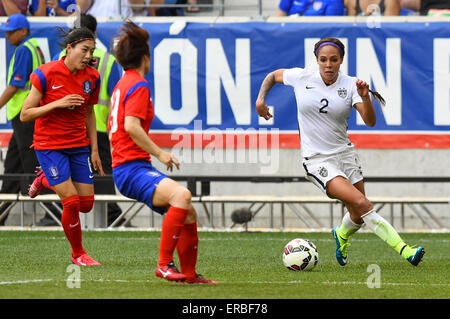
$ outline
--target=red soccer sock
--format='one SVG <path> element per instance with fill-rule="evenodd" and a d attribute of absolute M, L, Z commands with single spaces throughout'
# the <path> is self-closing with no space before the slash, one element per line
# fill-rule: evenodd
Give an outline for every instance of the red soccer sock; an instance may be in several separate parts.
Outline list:
<path fill-rule="evenodd" d="M 80 203 L 78 194 L 62 200 L 63 209 L 62 216 L 61 220 L 64 231 L 69 242 L 72 248 L 72 256 L 77 257 L 85 253 L 82 244 L 82 232 L 81 228 L 79 215 Z"/>
<path fill-rule="evenodd" d="M 162 226 L 160 245 L 159 253 L 159 257 L 158 266 L 165 266 L 173 260 L 173 253 L 178 241 L 182 230 L 184 226 L 184 222 L 189 211 L 189 210 L 171 206 L 165 216 Z"/>
<path fill-rule="evenodd" d="M 84 213 L 88 213 L 91 211 L 94 204 L 94 199 L 95 199 L 94 195 L 90 195 L 88 196 L 79 196 L 80 202 L 80 212 Z"/>
<path fill-rule="evenodd" d="M 196 222 L 189 224 L 185 224 L 182 230 L 176 247 L 180 262 L 181 272 L 186 275 L 187 279 L 192 279 L 196 278 L 196 267 L 198 251 L 198 242 L 197 223 Z"/>

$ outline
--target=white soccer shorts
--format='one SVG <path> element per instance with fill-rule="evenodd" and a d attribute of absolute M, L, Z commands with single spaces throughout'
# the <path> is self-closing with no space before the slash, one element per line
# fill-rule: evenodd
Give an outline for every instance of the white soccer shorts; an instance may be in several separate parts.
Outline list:
<path fill-rule="evenodd" d="M 306 178 L 314 184 L 326 194 L 326 186 L 329 181 L 338 176 L 341 176 L 347 179 L 353 184 L 357 183 L 363 179 L 363 175 L 359 157 L 354 149 L 350 149 L 336 154 L 328 155 L 317 155 L 303 159 L 303 164 L 306 174 Z"/>

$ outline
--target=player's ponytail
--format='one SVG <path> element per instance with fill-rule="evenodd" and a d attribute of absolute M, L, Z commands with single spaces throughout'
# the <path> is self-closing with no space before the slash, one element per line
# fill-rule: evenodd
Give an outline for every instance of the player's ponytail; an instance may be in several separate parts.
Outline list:
<path fill-rule="evenodd" d="M 139 68 L 142 62 L 142 58 L 146 56 L 150 57 L 150 47 L 148 42 L 150 37 L 148 32 L 144 29 L 138 26 L 130 20 L 127 20 L 122 26 L 119 33 L 119 37 L 117 43 L 111 45 L 114 54 L 118 63 L 122 66 L 124 70 Z"/>
<path fill-rule="evenodd" d="M 386 103 L 384 98 L 376 91 L 374 91 L 369 89 L 369 92 L 373 95 L 375 99 L 379 101 L 382 106 L 385 106 Z"/>

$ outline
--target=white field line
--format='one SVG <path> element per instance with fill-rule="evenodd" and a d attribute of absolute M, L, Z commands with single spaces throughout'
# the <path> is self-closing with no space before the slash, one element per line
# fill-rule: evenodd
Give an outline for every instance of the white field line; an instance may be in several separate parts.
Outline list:
<path fill-rule="evenodd" d="M 36 279 L 32 280 L 28 280 L 12 281 L 0 281 L 0 285 L 6 285 L 21 284 L 25 284 L 41 282 L 46 282 L 53 281 L 53 279 Z"/>
<path fill-rule="evenodd" d="M 302 284 L 325 285 L 367 285 L 367 282 L 347 281 L 325 281 L 321 282 L 303 281 L 290 281 L 286 282 L 282 281 L 252 281 L 248 282 L 245 282 L 245 284 L 265 285 L 294 284 Z M 450 284 L 438 283 L 440 284 L 432 283 L 427 284 L 419 283 L 399 283 L 381 282 L 381 286 L 399 286 L 422 287 L 450 287 Z M 114 280 L 102 279 L 96 279 L 92 280 L 80 280 L 80 282 L 118 283 L 155 283 L 159 281 L 158 279 L 152 280 L 124 280 L 118 279 Z M 45 282 L 56 281 L 52 279 L 37 279 L 35 280 L 31 280 L 9 281 L 0 282 L 0 286 L 1 285 L 26 284 L 40 282 Z M 237 282 L 227 281 L 221 281 L 222 284 L 232 284 Z M 57 280 L 63 282 L 66 280 Z"/>
<path fill-rule="evenodd" d="M 336 281 L 315 282 L 295 281 L 290 281 L 289 284 L 311 284 L 332 285 L 367 285 L 367 282 L 345 281 L 340 282 Z M 450 284 L 439 284 L 431 283 L 427 284 L 417 283 L 390 283 L 380 282 L 381 286 L 385 285 L 390 286 L 420 286 L 425 287 L 429 286 L 438 287 L 450 287 Z M 265 284 L 270 282 L 260 282 L 260 284 Z M 272 282 L 275 284 L 279 284 L 282 282 Z M 255 284 L 259 282 L 254 282 Z"/>
<path fill-rule="evenodd" d="M 271 241 L 290 240 L 294 238 L 291 236 L 287 237 L 274 238 L 260 237 L 238 238 L 229 237 L 207 238 L 200 238 L 200 241 L 224 241 L 228 240 L 243 241 L 253 241 L 266 240 Z M 149 238 L 145 237 L 123 238 L 110 237 L 108 238 L 102 238 L 102 240 L 128 241 L 158 241 L 161 239 L 159 237 L 155 237 Z M 66 240 L 64 236 L 58 237 L 32 236 L 34 237 L 20 237 L 20 240 L 34 240 L 38 239 L 53 240 Z M 425 242 L 440 243 L 450 243 L 450 239 L 440 239 L 436 240 L 432 239 L 420 239 L 419 242 L 421 243 Z M 364 239 L 352 238 L 350 242 L 371 242 L 379 239 L 374 237 L 374 239 Z M 329 239 L 314 239 L 313 242 L 336 242 L 331 238 Z M 9 240 L 9 238 L 0 238 L 0 242 L 3 240 Z M 308 236 L 303 236 L 306 238 Z"/>

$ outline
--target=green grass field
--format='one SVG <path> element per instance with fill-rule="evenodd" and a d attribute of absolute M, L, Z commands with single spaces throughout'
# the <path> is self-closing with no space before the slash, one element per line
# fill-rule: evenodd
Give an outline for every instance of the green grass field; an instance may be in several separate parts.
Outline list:
<path fill-rule="evenodd" d="M 119 298 L 124 299 L 291 299 L 336 299 L 404 299 L 417 298 L 446 299 L 450 297 L 450 234 L 433 234 L 427 233 L 401 234 L 407 243 L 423 245 L 426 249 L 424 261 L 416 268 L 404 260 L 376 236 L 370 233 L 355 234 L 350 249 L 350 263 L 345 267 L 338 266 L 334 256 L 335 244 L 330 233 L 228 232 L 200 232 L 198 272 L 211 279 L 219 281 L 221 285 L 183 285 L 165 281 L 154 276 L 159 244 L 159 232 L 90 231 L 84 233 L 84 245 L 87 252 L 95 259 L 102 263 L 102 267 L 81 267 L 79 288 L 68 288 L 68 281 L 74 273 L 70 271 L 70 252 L 69 245 L 62 231 L 0 231 L 0 298 L 87 299 Z M 283 267 L 281 256 L 283 247 L 288 241 L 297 237 L 310 239 L 317 245 L 319 252 L 319 263 L 312 272 L 292 272 Z M 368 266 L 375 263 L 380 269 L 380 288 L 368 288 L 367 281 L 372 272 L 368 272 Z"/>

